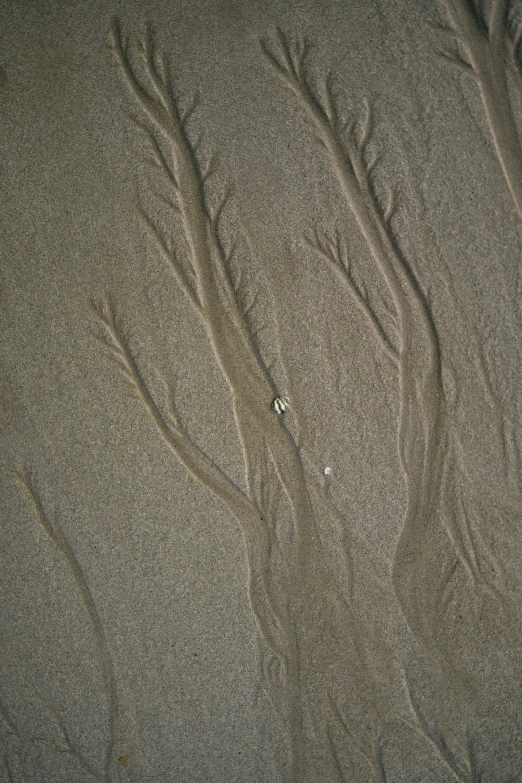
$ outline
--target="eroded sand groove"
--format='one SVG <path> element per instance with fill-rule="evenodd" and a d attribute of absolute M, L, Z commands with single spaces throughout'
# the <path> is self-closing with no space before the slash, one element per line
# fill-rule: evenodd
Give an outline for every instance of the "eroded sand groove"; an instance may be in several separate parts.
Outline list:
<path fill-rule="evenodd" d="M 311 243 L 334 268 L 365 315 L 378 341 L 397 368 L 400 403 L 398 450 L 408 490 L 408 506 L 393 568 L 393 583 L 398 600 L 416 637 L 432 647 L 440 636 L 441 610 L 453 579 L 460 579 L 460 570 L 465 569 L 473 602 L 481 602 L 487 597 L 493 599 L 492 611 L 503 611 L 511 618 L 509 602 L 501 587 L 490 579 L 470 534 L 465 509 L 447 501 L 454 498 L 458 467 L 455 463 L 453 434 L 448 423 L 441 377 L 441 358 L 438 338 L 432 315 L 412 265 L 402 254 L 390 224 L 394 211 L 393 194 L 382 208 L 371 180 L 376 161 L 367 160 L 366 148 L 371 132 L 371 114 L 367 117 L 358 138 L 355 120 L 342 118 L 327 78 L 322 87 L 323 99 L 315 92 L 306 70 L 306 45 L 301 42 L 292 47 L 280 32 L 277 48 L 262 47 L 269 61 L 301 103 L 318 141 L 324 149 L 393 301 L 392 332 L 385 328 L 365 291 L 354 281 L 347 258 L 342 255 L 338 237 L 335 241 L 316 232 Z"/>
<path fill-rule="evenodd" d="M 105 720 L 107 741 L 101 752 L 102 758 L 101 768 L 71 740 L 65 723 L 52 704 L 48 706 L 50 718 L 58 733 L 59 740 L 54 743 L 45 737 L 31 737 L 30 742 L 32 746 L 49 745 L 75 762 L 79 770 L 96 780 L 106 783 L 119 779 L 117 768 L 118 717 L 120 712 L 116 682 L 116 673 L 104 627 L 83 570 L 69 541 L 57 519 L 51 517 L 44 507 L 33 476 L 25 469 L 18 470 L 12 469 L 11 472 L 29 498 L 38 527 L 42 529 L 53 546 L 63 559 L 73 578 L 95 639 L 97 648 L 107 709 Z M 0 722 L 10 735 L 22 747 L 26 744 L 28 738 L 7 705 L 0 700 Z M 9 754 L 5 751 L 3 759 L 9 782 L 16 780 L 9 758 Z"/>
<path fill-rule="evenodd" d="M 458 50 L 455 54 L 441 54 L 451 65 L 473 79 L 479 88 L 494 145 L 500 164 L 518 213 L 522 218 L 522 147 L 516 119 L 510 82 L 511 77 L 515 82 L 514 90 L 519 90 L 522 83 L 521 55 L 522 23 L 517 5 L 507 0 L 492 0 L 489 8 L 476 9 L 470 0 L 441 0 L 451 27 L 441 25 L 438 29 L 453 41 L 464 54 L 464 59 Z"/>
<path fill-rule="evenodd" d="M 157 227 L 147 219 L 192 306 L 200 314 L 216 358 L 230 388 L 240 441 L 243 445 L 247 490 L 246 494 L 218 469 L 183 428 L 172 399 L 169 407 L 157 404 L 144 381 L 108 301 L 98 308 L 115 355 L 173 452 L 204 485 L 226 502 L 235 515 L 243 532 L 249 568 L 249 596 L 259 625 L 262 648 L 262 669 L 267 692 L 280 718 L 289 742 L 292 780 L 314 780 L 327 756 L 331 764 L 337 755 L 336 747 L 350 722 L 362 754 L 377 770 L 379 754 L 373 731 L 386 707 L 365 664 L 365 638 L 368 634 L 341 593 L 329 567 L 318 533 L 298 448 L 282 417 L 275 416 L 270 404 L 278 390 L 260 356 L 237 297 L 231 268 L 217 232 L 218 213 L 209 210 L 195 152 L 185 130 L 185 118 L 180 115 L 165 65 L 156 56 L 150 34 L 139 43 L 142 68 L 132 59 L 128 42 L 123 37 L 117 22 L 113 22 L 111 32 L 115 52 L 129 88 L 154 125 L 151 129 L 154 149 L 172 184 L 174 212 L 178 214 L 188 252 L 183 261 L 168 248 Z M 344 680 L 350 681 L 351 698 L 375 719 L 353 720 L 347 701 Z M 273 514 L 281 491 L 287 495 L 292 518 L 281 521 Z M 317 734 L 312 753 L 307 736 L 310 732 Z M 326 716 L 332 725 L 328 732 L 321 728 Z M 325 664 L 330 672 L 326 679 L 323 675 Z"/>

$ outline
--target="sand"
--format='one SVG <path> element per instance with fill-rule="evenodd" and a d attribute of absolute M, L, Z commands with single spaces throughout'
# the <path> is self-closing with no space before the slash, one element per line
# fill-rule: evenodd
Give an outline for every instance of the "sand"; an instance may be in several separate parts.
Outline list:
<path fill-rule="evenodd" d="M 522 782 L 522 431 L 522 274 L 521 11 L 509 0 L 441 0 L 437 3 L 201 0 L 35 4 L 19 0 L 2 6 L 0 61 L 2 231 L 1 298 L 0 781 L 222 783 Z"/>

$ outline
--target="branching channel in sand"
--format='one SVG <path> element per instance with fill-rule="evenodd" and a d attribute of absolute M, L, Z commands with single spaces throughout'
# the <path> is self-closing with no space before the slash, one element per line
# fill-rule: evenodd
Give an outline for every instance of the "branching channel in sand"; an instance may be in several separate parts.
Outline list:
<path fill-rule="evenodd" d="M 340 232 L 328 237 L 316 230 L 309 242 L 334 269 L 347 286 L 349 292 L 364 315 L 376 339 L 397 370 L 400 401 L 398 448 L 408 493 L 407 509 L 393 567 L 393 582 L 398 601 L 415 636 L 428 647 L 436 646 L 441 627 L 441 611 L 463 568 L 468 578 L 468 588 L 473 595 L 486 593 L 509 616 L 509 603 L 503 593 L 482 568 L 471 537 L 465 507 L 455 497 L 456 470 L 454 437 L 447 419 L 441 376 L 441 357 L 438 337 L 432 315 L 418 279 L 397 243 L 391 225 L 394 209 L 393 195 L 383 207 L 373 184 L 373 172 L 376 160 L 368 161 L 367 144 L 372 131 L 370 111 L 360 131 L 354 119 L 344 119 L 335 98 L 330 76 L 315 90 L 307 69 L 308 46 L 302 41 L 292 43 L 280 31 L 274 44 L 262 43 L 262 49 L 268 61 L 302 105 L 307 119 L 339 183 L 393 302 L 393 312 L 387 314 L 393 330 L 386 329 L 366 290 L 355 282 Z"/>
<path fill-rule="evenodd" d="M 218 231 L 218 215 L 209 208 L 195 148 L 187 130 L 187 116 L 180 111 L 167 63 L 156 49 L 150 29 L 133 48 L 115 19 L 111 25 L 111 39 L 116 58 L 127 86 L 148 121 L 147 129 L 158 164 L 170 182 L 172 217 L 181 228 L 185 246 L 173 248 L 149 214 L 144 217 L 187 300 L 199 316 L 231 394 L 239 440 L 243 447 L 246 493 L 231 481 L 184 429 L 173 399 L 156 401 L 142 376 L 110 300 L 94 305 L 104 327 L 107 343 L 170 449 L 201 482 L 228 505 L 242 529 L 249 570 L 249 597 L 260 632 L 262 669 L 265 688 L 279 716 L 289 744 L 292 781 L 316 780 L 318 759 L 324 755 L 342 767 L 347 725 L 355 738 L 362 765 L 378 771 L 378 725 L 387 709 L 366 665 L 370 637 L 337 585 L 319 536 L 299 451 L 283 416 L 276 415 L 271 402 L 279 392 L 261 355 L 239 299 L 230 258 L 223 248 Z M 282 491 L 288 502 L 291 517 L 281 520 L 275 512 Z M 360 722 L 362 704 L 375 720 Z M 313 752 L 307 738 L 312 732 L 316 735 Z M 347 697 L 346 682 L 351 683 L 351 698 Z M 326 678 L 320 673 L 324 666 L 330 674 Z"/>

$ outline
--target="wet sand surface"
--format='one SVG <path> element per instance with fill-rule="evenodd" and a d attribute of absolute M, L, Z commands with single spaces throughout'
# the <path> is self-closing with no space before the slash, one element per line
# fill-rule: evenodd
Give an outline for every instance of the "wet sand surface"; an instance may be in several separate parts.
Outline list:
<path fill-rule="evenodd" d="M 69 783 L 371 783 L 522 782 L 522 311 L 522 8 L 506 0 L 307 2 L 96 2 L 70 8 L 58 2 L 5 4 L 1 11 L 0 83 L 1 125 L 0 429 L 2 437 L 0 481 L 0 780 Z"/>

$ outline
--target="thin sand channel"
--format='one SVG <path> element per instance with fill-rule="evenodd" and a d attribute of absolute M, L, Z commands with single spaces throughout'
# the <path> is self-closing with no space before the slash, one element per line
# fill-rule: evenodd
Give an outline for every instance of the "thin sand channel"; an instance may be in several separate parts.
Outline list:
<path fill-rule="evenodd" d="M 100 0 L 96 7 L 66 11 L 58 4 L 34 11 L 21 2 L 5 10 L 1 88 L 4 110 L 2 329 L 2 647 L 0 689 L 0 781 L 346 783 L 411 781 L 522 782 L 521 530 L 522 502 L 522 267 L 522 8 L 507 0 L 447 0 L 421 10 L 405 2 L 275 4 L 188 2 L 120 8 Z"/>

